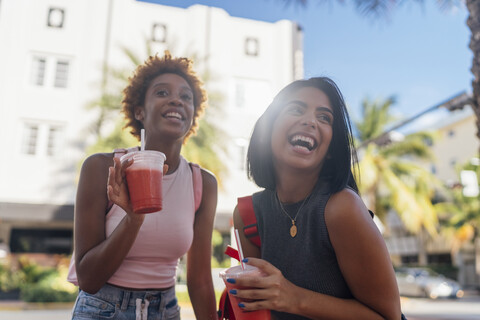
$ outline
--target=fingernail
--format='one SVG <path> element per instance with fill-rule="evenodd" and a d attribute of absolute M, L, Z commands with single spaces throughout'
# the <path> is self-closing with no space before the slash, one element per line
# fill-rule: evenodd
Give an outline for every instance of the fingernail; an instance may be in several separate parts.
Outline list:
<path fill-rule="evenodd" d="M 242 262 L 247 263 L 248 262 L 248 258 L 244 258 L 242 261 Z"/>
<path fill-rule="evenodd" d="M 227 282 L 230 283 L 234 284 L 236 282 L 234 278 L 229 278 L 228 277 Z"/>
<path fill-rule="evenodd" d="M 244 308 L 245 306 L 243 303 L 239 303 L 238 305 L 240 308 Z"/>
<path fill-rule="evenodd" d="M 237 294 L 237 290 L 233 289 L 232 289 L 228 292 L 231 294 L 236 295 Z"/>

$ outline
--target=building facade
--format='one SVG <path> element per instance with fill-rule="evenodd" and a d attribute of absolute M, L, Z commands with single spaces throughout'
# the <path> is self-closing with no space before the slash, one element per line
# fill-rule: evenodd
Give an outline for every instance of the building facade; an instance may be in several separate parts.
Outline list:
<path fill-rule="evenodd" d="M 407 232 L 396 212 L 389 212 L 387 219 L 387 223 L 390 232 L 385 238 L 390 254 L 395 265 L 422 264 L 450 266 L 455 266 L 458 270 L 457 278 L 462 285 L 479 287 L 480 283 L 480 273 L 477 268 L 480 264 L 480 242 L 465 244 L 452 256 L 453 240 L 452 234 L 439 233 L 436 237 L 430 237 L 426 234 L 412 235 Z M 425 129 L 436 133 L 436 138 L 430 146 L 433 156 L 432 162 L 424 163 L 426 168 L 448 187 L 460 187 L 465 184 L 461 179 L 460 170 L 466 163 L 478 161 L 478 150 L 479 146 L 477 136 L 476 118 L 470 106 L 466 105 L 451 110 L 441 109 L 436 113 L 441 115 L 435 117 L 435 121 Z M 420 255 L 424 255 L 426 262 L 419 259 Z"/>
<path fill-rule="evenodd" d="M 185 9 L 132 0 L 1 0 L 0 8 L 0 118 L 4 120 L 0 130 L 1 145 L 8 146 L 9 153 L 0 158 L 0 241 L 9 244 L 13 252 L 69 253 L 72 247 L 73 209 L 79 168 L 86 155 L 86 148 L 92 141 L 91 126 L 98 117 L 95 111 L 86 108 L 87 104 L 100 96 L 105 67 L 121 67 L 129 63 L 121 48 L 129 48 L 140 57 L 147 58 L 146 41 L 150 42 L 154 51 L 162 54 L 166 48 L 175 56 L 194 56 L 202 63 L 196 63 L 196 69 L 213 75 L 206 90 L 219 92 L 223 97 L 218 124 L 227 134 L 228 151 L 226 155 L 228 174 L 222 182 L 215 225 L 217 229 L 227 232 L 237 196 L 251 193 L 257 189 L 246 177 L 245 166 L 246 147 L 255 121 L 278 91 L 288 83 L 303 76 L 302 30 L 295 22 L 283 20 L 273 23 L 233 17 L 222 9 L 197 5 Z"/>

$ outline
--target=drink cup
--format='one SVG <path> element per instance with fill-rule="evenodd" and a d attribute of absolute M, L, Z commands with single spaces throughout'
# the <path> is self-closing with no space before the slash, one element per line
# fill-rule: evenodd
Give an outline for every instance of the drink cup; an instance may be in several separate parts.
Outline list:
<path fill-rule="evenodd" d="M 121 163 L 133 158 L 133 162 L 126 170 L 126 178 L 131 202 L 134 212 L 138 214 L 143 214 L 155 212 L 162 210 L 162 190 L 163 168 L 164 162 L 166 158 L 162 152 L 150 150 L 138 151 L 127 153 L 120 158 Z"/>
<path fill-rule="evenodd" d="M 248 265 L 246 265 L 244 270 L 240 265 L 229 268 L 224 271 L 220 272 L 220 276 L 224 281 L 232 307 L 236 320 L 271 320 L 271 315 L 269 310 L 245 311 L 240 308 L 238 304 L 243 301 L 248 302 L 248 300 L 239 298 L 234 295 L 230 295 L 230 290 L 235 289 L 250 289 L 247 287 L 238 286 L 236 283 L 230 283 L 226 280 L 230 278 L 239 279 L 243 277 L 261 277 L 265 275 L 261 270 L 256 267 Z"/>

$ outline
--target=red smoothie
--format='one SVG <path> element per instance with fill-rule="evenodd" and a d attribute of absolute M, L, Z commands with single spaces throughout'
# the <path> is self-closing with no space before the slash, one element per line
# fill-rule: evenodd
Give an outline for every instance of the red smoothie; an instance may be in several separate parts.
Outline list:
<path fill-rule="evenodd" d="M 134 212 L 140 214 L 150 213 L 160 211 L 162 208 L 162 183 L 163 173 L 161 170 L 145 168 L 130 168 L 132 167 L 126 169 L 126 177 L 128 185 L 129 193 Z"/>
<path fill-rule="evenodd" d="M 261 277 L 265 275 L 257 268 L 249 265 L 245 265 L 245 270 L 240 266 L 235 266 L 221 272 L 220 276 L 224 281 L 235 317 L 238 320 L 271 320 L 271 314 L 270 310 L 245 311 L 237 305 L 243 301 L 248 301 L 245 299 L 241 299 L 234 295 L 229 292 L 230 290 L 235 289 L 249 289 L 249 288 L 240 286 L 228 282 L 227 279 L 232 278 L 237 279 L 243 277 Z"/>

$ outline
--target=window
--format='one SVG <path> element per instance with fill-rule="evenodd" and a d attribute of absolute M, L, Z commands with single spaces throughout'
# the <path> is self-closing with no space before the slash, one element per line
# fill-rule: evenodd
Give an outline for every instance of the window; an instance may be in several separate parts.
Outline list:
<path fill-rule="evenodd" d="M 59 138 L 61 131 L 62 130 L 58 127 L 51 126 L 49 129 L 47 145 L 47 155 L 50 156 L 54 156 L 58 153 L 59 145 Z"/>
<path fill-rule="evenodd" d="M 167 34 L 167 29 L 166 25 L 162 24 L 153 24 L 152 29 L 152 41 L 161 43 L 165 43 L 166 42 Z"/>
<path fill-rule="evenodd" d="M 259 44 L 258 39 L 252 38 L 246 38 L 245 43 L 245 54 L 249 56 L 258 56 L 259 52 Z"/>
<path fill-rule="evenodd" d="M 39 86 L 61 88 L 67 88 L 69 83 L 68 84 L 71 63 L 69 59 L 64 57 L 59 57 L 51 55 L 41 55 L 35 54 L 32 59 L 31 78 L 30 83 L 34 85 Z"/>
<path fill-rule="evenodd" d="M 46 59 L 43 57 L 39 57 L 37 56 L 33 58 L 32 70 L 31 83 L 38 86 L 43 86 L 44 84 L 45 79 Z"/>
<path fill-rule="evenodd" d="M 440 253 L 438 254 L 430 254 L 427 256 L 428 264 L 442 264 L 451 265 L 452 262 L 451 255 L 450 253 Z"/>
<path fill-rule="evenodd" d="M 449 130 L 447 134 L 448 137 L 452 137 L 455 136 L 455 131 L 453 130 Z"/>
<path fill-rule="evenodd" d="M 31 120 L 27 120 L 24 125 L 23 138 L 22 136 L 21 153 L 28 155 L 44 156 L 53 157 L 59 155 L 59 151 L 63 140 L 63 125 L 59 125 L 58 123 L 51 123 Z"/>
<path fill-rule="evenodd" d="M 39 129 L 38 125 L 34 124 L 26 124 L 24 128 L 23 140 L 22 147 L 22 153 L 30 155 L 35 155 L 37 150 L 38 134 Z"/>
<path fill-rule="evenodd" d="M 403 255 L 405 256 L 401 256 L 401 260 L 402 264 L 414 264 L 418 263 L 418 255 Z"/>
<path fill-rule="evenodd" d="M 58 8 L 49 8 L 47 19 L 47 25 L 48 27 L 57 28 L 63 28 L 64 23 L 65 13 L 64 9 Z"/>
<path fill-rule="evenodd" d="M 12 253 L 37 253 L 60 254 L 69 254 L 71 253 L 73 234 L 72 230 L 62 229 L 33 229 L 13 228 L 10 237 L 10 245 Z"/>
<path fill-rule="evenodd" d="M 58 88 L 66 88 L 67 86 L 68 76 L 69 62 L 67 61 L 62 60 L 58 60 L 56 66 L 55 79 L 54 86 Z"/>

